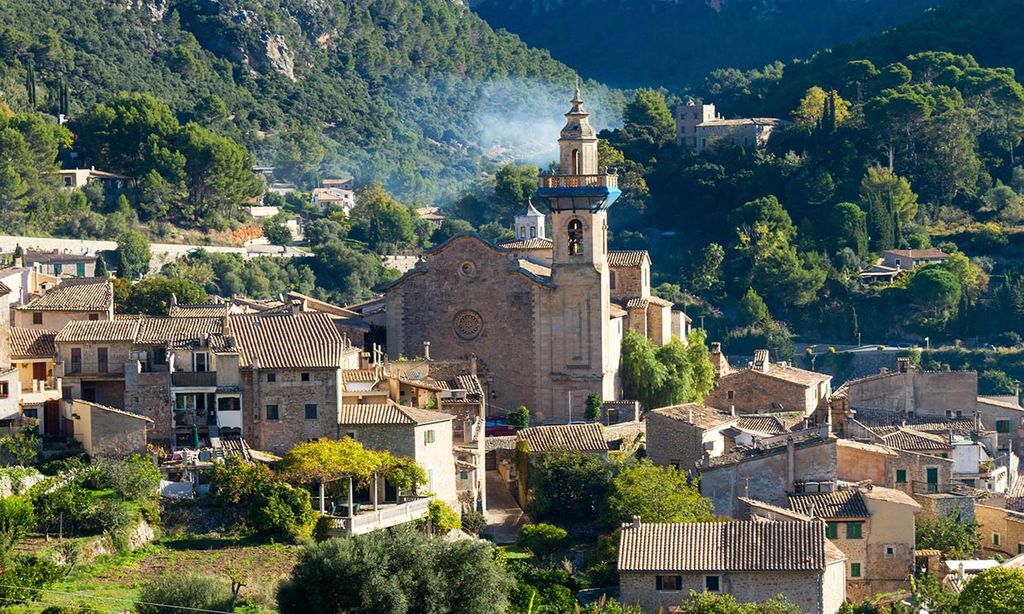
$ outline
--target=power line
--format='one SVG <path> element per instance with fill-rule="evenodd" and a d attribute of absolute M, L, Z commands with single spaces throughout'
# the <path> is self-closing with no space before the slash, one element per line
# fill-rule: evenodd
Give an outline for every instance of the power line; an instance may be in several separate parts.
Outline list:
<path fill-rule="evenodd" d="M 122 598 L 108 597 L 104 597 L 88 594 L 83 594 L 82 592 L 62 591 L 54 589 L 47 589 L 14 585 L 0 584 L 0 588 L 8 588 L 50 593 L 91 600 L 103 600 L 132 603 L 133 604 L 146 605 L 169 608 L 194 612 L 199 612 L 211 614 L 232 614 L 228 611 L 197 608 L 186 606 L 175 605 L 147 602 Z"/>

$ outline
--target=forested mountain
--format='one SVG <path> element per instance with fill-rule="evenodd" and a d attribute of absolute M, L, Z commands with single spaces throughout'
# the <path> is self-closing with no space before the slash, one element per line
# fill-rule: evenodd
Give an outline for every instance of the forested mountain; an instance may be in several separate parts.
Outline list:
<path fill-rule="evenodd" d="M 459 183 L 494 167 L 494 161 L 528 156 L 533 143 L 514 140 L 524 130 L 498 124 L 500 120 L 561 113 L 574 78 L 573 71 L 507 33 L 498 33 L 460 4 L 443 0 L 57 0 L 49 2 L 0 2 L 0 99 L 17 112 L 37 110 L 55 114 L 60 102 L 60 84 L 66 82 L 71 119 L 119 91 L 149 92 L 168 102 L 180 122 L 194 121 L 240 142 L 255 154 L 257 162 L 277 165 L 286 178 L 308 186 L 319 173 L 349 172 L 361 180 L 380 179 L 394 193 L 421 201 L 444 199 Z M 586 84 L 593 107 L 615 99 L 596 84 Z M 26 85 L 30 66 L 36 83 L 36 104 L 29 104 Z M 618 114 L 611 110 L 597 116 L 605 121 Z"/>
<path fill-rule="evenodd" d="M 788 61 L 846 41 L 873 35 L 893 25 L 915 18 L 941 0 L 478 0 L 470 6 L 494 27 L 506 28 L 533 46 L 550 50 L 553 56 L 589 76 L 608 84 L 622 87 L 665 86 L 673 89 L 697 82 L 707 73 L 719 67 L 753 68 L 777 60 Z M 601 44 L 586 44 L 587 33 Z"/>

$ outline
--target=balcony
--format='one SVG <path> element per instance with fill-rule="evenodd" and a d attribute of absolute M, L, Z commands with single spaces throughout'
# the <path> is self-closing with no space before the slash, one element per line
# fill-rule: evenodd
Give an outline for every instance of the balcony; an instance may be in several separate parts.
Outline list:
<path fill-rule="evenodd" d="M 171 384 L 175 387 L 216 387 L 217 383 L 217 376 L 216 372 L 202 372 L 176 371 L 171 373 Z"/>
<path fill-rule="evenodd" d="M 579 188 L 594 187 L 617 188 L 618 184 L 618 176 L 613 174 L 599 174 L 597 175 L 543 175 L 539 177 L 540 183 L 540 187 L 544 189 L 563 188 Z"/>
<path fill-rule="evenodd" d="M 326 516 L 327 532 L 330 537 L 336 537 L 352 535 L 358 535 L 407 523 L 417 520 L 426 516 L 428 512 L 430 498 L 421 498 L 406 503 L 396 504 L 379 504 L 376 511 L 364 511 L 365 507 L 353 517 Z"/>

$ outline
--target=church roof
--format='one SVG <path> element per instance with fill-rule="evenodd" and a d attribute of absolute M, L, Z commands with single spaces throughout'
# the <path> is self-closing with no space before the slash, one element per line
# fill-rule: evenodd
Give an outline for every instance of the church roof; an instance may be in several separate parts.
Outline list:
<path fill-rule="evenodd" d="M 532 203 L 532 199 L 528 199 L 527 204 L 526 210 L 517 217 L 545 217 Z"/>
<path fill-rule="evenodd" d="M 649 253 L 645 250 L 632 250 L 628 251 L 609 251 L 607 256 L 608 266 L 613 267 L 634 267 L 641 266 L 645 260 L 649 263 L 650 259 Z"/>
<path fill-rule="evenodd" d="M 506 249 L 516 250 L 537 249 L 553 249 L 553 243 L 551 239 L 543 238 L 533 238 L 529 239 L 525 239 L 506 241 L 499 245 Z"/>

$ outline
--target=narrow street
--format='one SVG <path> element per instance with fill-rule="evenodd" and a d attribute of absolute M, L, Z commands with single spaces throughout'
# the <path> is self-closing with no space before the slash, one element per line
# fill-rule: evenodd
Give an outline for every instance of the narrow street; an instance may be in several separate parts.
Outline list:
<path fill-rule="evenodd" d="M 528 522 L 528 518 L 519 506 L 512 494 L 504 484 L 500 474 L 497 470 L 486 471 L 487 489 L 487 500 L 488 508 L 486 512 L 487 527 L 485 531 L 497 544 L 510 544 L 516 541 L 519 527 Z"/>

